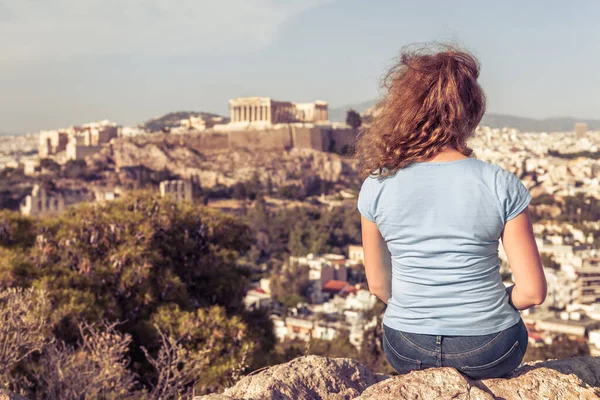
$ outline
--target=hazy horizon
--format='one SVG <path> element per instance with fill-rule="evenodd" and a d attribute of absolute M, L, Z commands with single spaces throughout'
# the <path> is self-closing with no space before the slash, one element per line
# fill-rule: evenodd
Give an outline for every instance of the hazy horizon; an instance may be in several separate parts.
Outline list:
<path fill-rule="evenodd" d="M 227 101 L 234 97 L 254 95 L 293 101 L 327 100 L 331 109 L 369 101 L 377 97 L 379 79 L 404 45 L 435 40 L 457 42 L 477 55 L 482 65 L 481 83 L 488 96 L 488 112 L 535 119 L 557 118 L 600 119 L 600 100 L 591 88 L 600 87 L 600 75 L 595 71 L 600 61 L 600 29 L 596 22 L 600 12 L 600 4 L 591 0 L 580 1 L 576 6 L 557 1 L 506 2 L 484 6 L 474 0 L 453 4 L 436 0 L 428 3 L 376 0 L 308 0 L 300 3 L 287 0 L 223 0 L 218 2 L 182 0 L 175 4 L 149 1 L 50 0 L 44 2 L 0 0 L 0 49 L 4 55 L 0 70 L 0 132 L 18 134 L 106 119 L 128 126 L 174 111 L 203 111 L 227 115 Z"/>

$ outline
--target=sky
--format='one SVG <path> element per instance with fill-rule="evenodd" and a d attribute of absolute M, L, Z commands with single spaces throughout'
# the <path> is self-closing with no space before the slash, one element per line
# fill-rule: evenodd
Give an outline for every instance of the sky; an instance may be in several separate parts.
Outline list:
<path fill-rule="evenodd" d="M 378 98 L 380 79 L 405 45 L 435 41 L 449 41 L 460 44 L 478 56 L 482 66 L 480 81 L 488 97 L 488 111 L 534 118 L 569 116 L 580 118 L 600 118 L 600 2 L 596 0 L 569 2 L 562 0 L 507 0 L 500 2 L 469 0 L 170 0 L 0 0 L 0 133 L 24 133 L 105 119 L 129 126 L 172 111 L 202 111 L 228 114 L 228 99 L 243 96 L 267 96 L 278 100 L 299 101 L 327 100 L 331 108 Z"/>

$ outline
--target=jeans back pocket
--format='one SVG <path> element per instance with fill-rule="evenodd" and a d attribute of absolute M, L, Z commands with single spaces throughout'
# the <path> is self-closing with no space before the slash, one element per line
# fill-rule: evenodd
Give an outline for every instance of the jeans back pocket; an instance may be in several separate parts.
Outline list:
<path fill-rule="evenodd" d="M 460 371 L 473 378 L 478 379 L 492 378 L 501 377 L 509 373 L 519 366 L 523 358 L 523 354 L 520 346 L 519 341 L 515 341 L 508 351 L 492 361 L 479 365 L 466 365 L 458 368 Z"/>
<path fill-rule="evenodd" d="M 383 348 L 386 358 L 391 366 L 400 374 L 408 373 L 413 370 L 417 370 L 422 369 L 422 362 L 412 356 L 401 354 L 408 348 L 410 349 L 398 333 L 385 326 L 384 327 L 382 340 L 383 342 Z"/>

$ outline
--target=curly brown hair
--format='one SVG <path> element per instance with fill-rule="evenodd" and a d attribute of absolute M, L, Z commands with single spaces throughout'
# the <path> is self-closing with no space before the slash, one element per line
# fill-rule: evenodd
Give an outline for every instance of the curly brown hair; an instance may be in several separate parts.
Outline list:
<path fill-rule="evenodd" d="M 408 47 L 403 48 L 398 62 L 387 73 L 381 86 L 386 92 L 376 106 L 372 121 L 357 138 L 356 151 L 361 167 L 361 176 L 375 175 L 384 178 L 393 174 L 412 163 L 429 159 L 447 147 L 452 147 L 466 156 L 471 156 L 472 150 L 467 146 L 466 142 L 478 125 L 485 111 L 485 95 L 478 83 L 480 65 L 476 58 L 468 52 L 452 45 L 429 45 L 415 49 Z"/>

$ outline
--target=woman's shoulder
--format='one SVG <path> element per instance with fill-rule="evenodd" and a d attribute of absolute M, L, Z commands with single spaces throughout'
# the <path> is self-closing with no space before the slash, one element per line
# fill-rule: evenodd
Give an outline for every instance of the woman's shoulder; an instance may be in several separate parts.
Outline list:
<path fill-rule="evenodd" d="M 499 177 L 505 178 L 510 175 L 514 175 L 513 173 L 496 164 L 478 159 L 473 158 L 470 165 L 470 169 L 477 171 L 487 178 L 492 178 L 495 180 Z"/>

